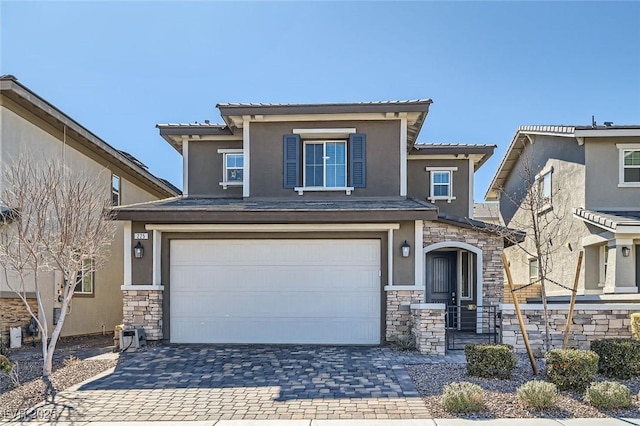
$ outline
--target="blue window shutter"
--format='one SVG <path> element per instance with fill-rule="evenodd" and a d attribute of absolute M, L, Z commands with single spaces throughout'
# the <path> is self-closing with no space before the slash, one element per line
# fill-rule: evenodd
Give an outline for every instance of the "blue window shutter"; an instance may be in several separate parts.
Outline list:
<path fill-rule="evenodd" d="M 366 187 L 366 134 L 351 134 L 349 138 L 349 154 L 350 166 L 349 181 L 351 187 L 358 188 L 362 188 Z"/>
<path fill-rule="evenodd" d="M 283 173 L 283 188 L 293 188 L 301 186 L 300 183 L 300 168 L 301 164 L 300 151 L 300 136 L 291 134 L 292 135 L 284 135 L 283 140 L 283 153 L 284 157 L 283 166 L 284 164 Z"/>

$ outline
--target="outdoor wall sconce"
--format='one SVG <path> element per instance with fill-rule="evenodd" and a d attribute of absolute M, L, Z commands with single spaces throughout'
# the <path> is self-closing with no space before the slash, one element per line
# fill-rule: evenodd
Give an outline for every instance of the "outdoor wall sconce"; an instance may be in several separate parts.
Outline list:
<path fill-rule="evenodd" d="M 625 246 L 621 248 L 623 257 L 629 257 L 631 251 L 629 247 Z"/>
<path fill-rule="evenodd" d="M 401 244 L 402 257 L 404 257 L 406 258 L 410 256 L 410 252 L 411 248 L 406 239 L 402 245 Z"/>
<path fill-rule="evenodd" d="M 139 259 L 144 257 L 144 248 L 140 241 L 134 246 L 134 257 Z"/>

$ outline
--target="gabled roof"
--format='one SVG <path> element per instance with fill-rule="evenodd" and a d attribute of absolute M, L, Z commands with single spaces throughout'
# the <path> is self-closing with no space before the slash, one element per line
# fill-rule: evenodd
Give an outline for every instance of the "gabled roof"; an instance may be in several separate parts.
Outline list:
<path fill-rule="evenodd" d="M 178 152 L 182 152 L 182 136 L 240 136 L 244 121 L 247 116 L 253 121 L 279 121 L 292 120 L 308 121 L 336 119 L 340 119 L 340 115 L 347 116 L 354 121 L 360 118 L 377 118 L 382 119 L 397 118 L 406 113 L 408 138 L 407 142 L 410 147 L 414 144 L 428 113 L 432 99 L 417 99 L 414 100 L 378 101 L 373 102 L 290 104 L 286 103 L 220 103 L 216 105 L 225 124 L 196 123 L 178 124 L 158 124 L 160 135 L 172 145 Z"/>
<path fill-rule="evenodd" d="M 409 152 L 409 156 L 428 156 L 449 155 L 466 158 L 472 158 L 474 161 L 474 170 L 478 170 L 492 155 L 497 145 L 475 144 L 443 143 L 416 143 Z"/>
<path fill-rule="evenodd" d="M 0 78 L 0 93 L 10 99 L 22 107 L 32 112 L 55 127 L 61 129 L 66 126 L 68 134 L 74 134 L 80 142 L 101 157 L 131 174 L 164 196 L 169 197 L 181 194 L 179 190 L 165 180 L 157 177 L 148 171 L 146 166 L 128 152 L 118 150 L 81 125 L 56 107 L 19 82 L 15 76 L 3 74 Z"/>

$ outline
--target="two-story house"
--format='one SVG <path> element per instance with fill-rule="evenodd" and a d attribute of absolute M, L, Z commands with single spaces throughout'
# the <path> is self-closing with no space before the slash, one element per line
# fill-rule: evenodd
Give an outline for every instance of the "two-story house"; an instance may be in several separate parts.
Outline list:
<path fill-rule="evenodd" d="M 183 197 L 116 208 L 118 220 L 126 221 L 125 237 L 124 314 L 127 324 L 144 324 L 149 338 L 181 343 L 277 343 L 378 344 L 399 334 L 410 334 L 411 314 L 435 312 L 442 323 L 446 304 L 473 310 L 500 302 L 503 279 L 500 256 L 504 241 L 481 222 L 473 221 L 473 174 L 491 156 L 495 147 L 486 145 L 416 144 L 417 136 L 427 116 L 432 100 L 331 104 L 217 104 L 224 124 L 158 124 L 160 135 L 183 156 L 184 188 Z M 136 247 L 144 249 L 144 257 L 133 256 Z"/>
<path fill-rule="evenodd" d="M 554 281 L 571 287 L 576 273 L 579 252 L 584 249 L 584 258 L 580 272 L 578 291 L 581 300 L 598 300 L 605 301 L 638 300 L 637 292 L 640 285 L 640 126 L 597 125 L 591 126 L 523 126 L 518 129 L 486 195 L 488 201 L 499 201 L 501 216 L 507 226 L 514 223 L 528 223 L 527 214 L 521 204 L 529 184 L 523 177 L 523 170 L 528 167 L 547 200 L 545 209 L 537 213 L 551 221 L 559 221 L 553 243 L 552 268 L 548 276 Z M 514 279 L 521 284 L 538 278 L 538 260 L 514 246 L 505 250 L 509 259 Z M 547 290 L 551 296 L 569 294 L 567 289 L 551 284 Z"/>
<path fill-rule="evenodd" d="M 168 182 L 151 174 L 143 164 L 131 155 L 110 145 L 24 85 L 11 75 L 0 76 L 0 171 L 19 158 L 30 158 L 36 167 L 40 161 L 53 159 L 75 171 L 82 171 L 93 178 L 102 181 L 106 188 L 110 188 L 114 205 L 137 203 L 175 196 L 181 192 Z M 110 248 L 111 256 L 104 268 L 94 272 L 85 272 L 79 281 L 62 330 L 62 336 L 68 336 L 109 332 L 122 321 L 122 299 L 120 287 L 124 270 L 123 237 L 124 224 L 119 224 L 119 230 Z M 27 327 L 31 318 L 22 301 L 13 290 L 18 288 L 16 278 L 9 273 L 7 281 L 4 272 L 0 270 L 0 334 L 7 336 L 11 327 Z M 50 330 L 56 319 L 56 311 L 61 305 L 57 297 L 62 285 L 62 275 L 56 271 L 42 272 L 40 280 L 42 303 Z M 34 283 L 28 281 L 25 295 L 34 312 L 38 311 Z M 1 176 L 0 185 L 8 185 Z"/>

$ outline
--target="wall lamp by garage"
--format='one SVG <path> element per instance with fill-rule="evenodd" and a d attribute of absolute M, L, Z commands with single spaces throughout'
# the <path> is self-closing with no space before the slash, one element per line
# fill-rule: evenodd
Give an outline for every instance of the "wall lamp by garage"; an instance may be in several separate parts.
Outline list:
<path fill-rule="evenodd" d="M 629 257 L 630 253 L 631 252 L 630 247 L 625 246 L 621 248 L 623 257 Z"/>
<path fill-rule="evenodd" d="M 401 246 L 402 257 L 408 258 L 410 255 L 411 248 L 407 241 L 406 239 L 403 244 Z"/>
<path fill-rule="evenodd" d="M 134 257 L 139 259 L 144 257 L 144 248 L 140 241 L 134 246 Z"/>

